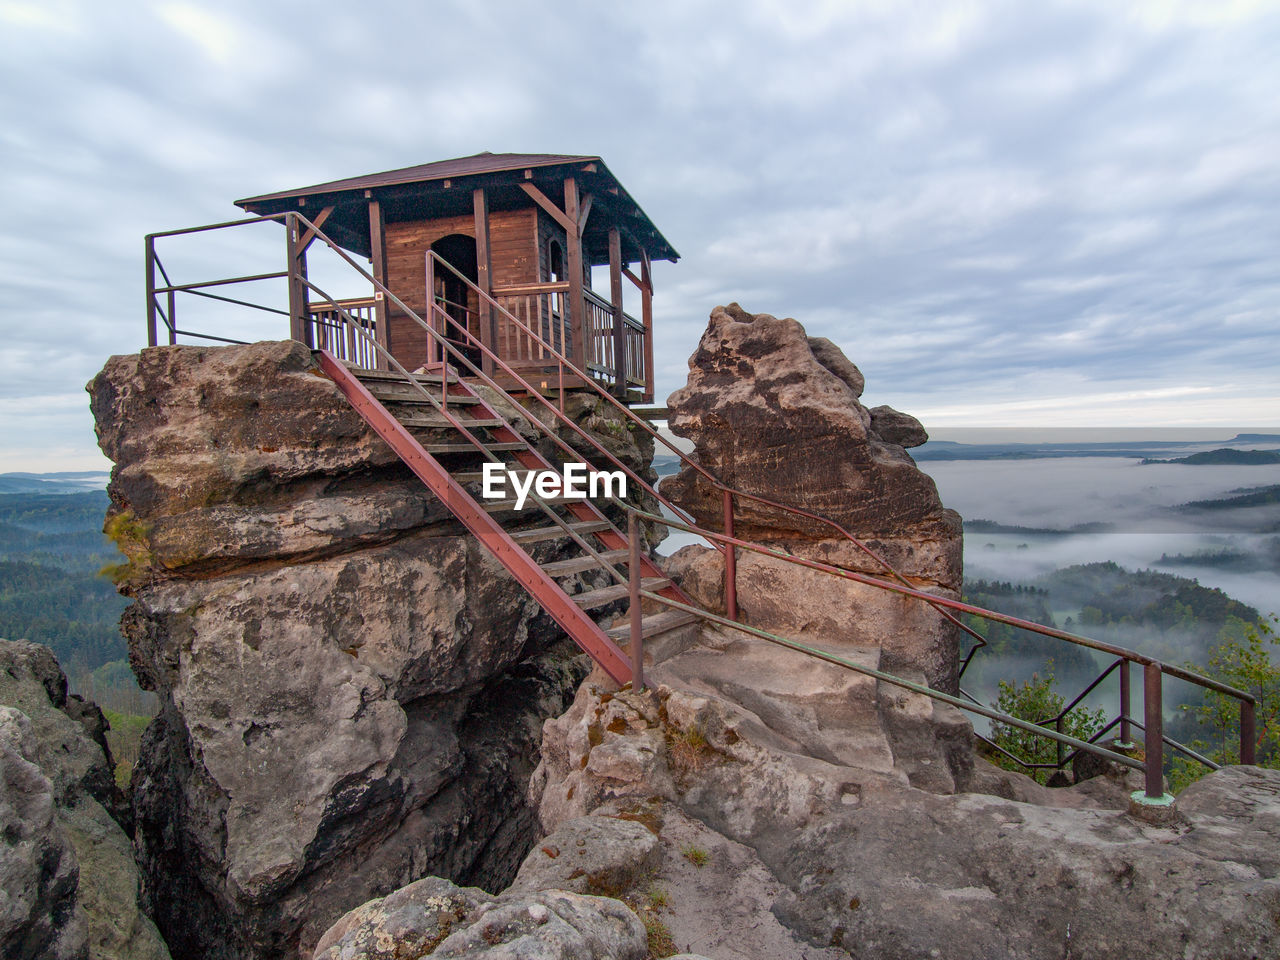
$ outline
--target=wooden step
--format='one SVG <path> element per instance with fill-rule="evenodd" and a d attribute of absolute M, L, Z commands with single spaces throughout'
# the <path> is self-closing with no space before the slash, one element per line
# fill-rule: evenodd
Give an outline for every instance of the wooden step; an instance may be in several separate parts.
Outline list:
<path fill-rule="evenodd" d="M 589 609 L 629 597 L 629 584 L 622 583 L 573 595 L 569 598 L 582 609 Z M 654 577 L 641 579 L 641 590 L 656 591 L 670 585 L 671 581 L 665 578 Z"/>
<path fill-rule="evenodd" d="M 584 556 L 551 562 L 541 565 L 543 570 L 554 577 L 565 576 L 589 570 L 597 570 L 602 569 L 595 557 L 588 555 Z M 627 564 L 629 552 L 627 548 L 600 552 L 600 558 L 607 562 Z"/>
<path fill-rule="evenodd" d="M 457 482 L 464 485 L 474 483 L 483 483 L 483 472 L 474 470 L 465 470 L 451 473 L 453 479 Z M 511 470 L 512 464 L 504 464 L 504 467 L 523 480 L 528 473 L 537 471 L 526 468 Z M 507 482 L 504 475 L 504 484 Z"/>
<path fill-rule="evenodd" d="M 699 619 L 695 615 L 682 610 L 667 609 L 659 613 L 647 614 L 642 617 L 642 636 L 646 639 L 652 638 L 695 622 Z M 615 642 L 624 643 L 630 640 L 630 623 L 611 628 L 606 632 Z"/>
<path fill-rule="evenodd" d="M 423 396 L 422 393 L 405 380 L 401 379 L 397 382 L 379 381 L 364 384 L 378 400 L 388 404 L 423 405 L 431 405 L 432 401 Z M 480 403 L 480 398 L 471 395 L 451 393 L 448 398 L 448 405 L 470 405 Z M 423 384 L 436 401 L 440 400 L 438 377 L 435 385 Z"/>
<path fill-rule="evenodd" d="M 413 429 L 423 428 L 446 429 L 454 429 L 453 425 L 436 411 L 429 414 L 408 414 L 401 416 L 392 411 L 393 415 L 405 427 Z M 474 419 L 463 417 L 459 420 L 468 428 L 496 428 L 504 425 L 502 421 L 497 419 Z"/>
<path fill-rule="evenodd" d="M 423 449 L 432 454 L 468 453 L 479 454 L 476 446 L 470 443 L 431 443 L 423 445 Z M 527 449 L 529 445 L 524 442 L 491 442 L 487 441 L 482 445 L 488 450 L 493 452 L 523 450 Z"/>
<path fill-rule="evenodd" d="M 510 536 L 518 543 L 531 543 L 547 540 L 568 537 L 562 527 L 554 526 L 511 532 Z M 612 525 L 607 521 L 584 521 L 567 524 L 575 533 L 582 535 L 599 532 L 610 529 Z"/>
<path fill-rule="evenodd" d="M 359 380 L 372 389 L 372 384 L 388 382 L 402 384 L 406 383 L 406 377 L 397 370 L 374 370 L 362 369 L 355 372 Z M 433 383 L 438 385 L 441 381 L 441 376 L 437 368 L 434 372 L 412 374 L 413 378 L 420 383 Z M 449 382 L 453 383 L 460 382 L 456 370 L 450 370 L 449 375 Z"/>
<path fill-rule="evenodd" d="M 476 497 L 477 501 L 485 511 L 490 513 L 513 512 L 517 510 L 517 498 L 508 498 L 500 500 L 489 500 L 482 497 Z M 537 503 L 531 492 L 524 501 L 521 511 L 537 509 Z M 555 495 L 541 498 L 543 502 L 554 505 L 560 505 L 569 502 Z"/>

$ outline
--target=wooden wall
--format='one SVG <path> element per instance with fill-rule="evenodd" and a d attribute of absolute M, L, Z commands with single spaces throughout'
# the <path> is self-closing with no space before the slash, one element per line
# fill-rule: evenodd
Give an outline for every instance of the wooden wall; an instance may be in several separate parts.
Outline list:
<path fill-rule="evenodd" d="M 424 317 L 426 309 L 425 274 L 425 257 L 432 244 L 451 233 L 475 238 L 475 220 L 471 214 L 428 221 L 393 222 L 386 225 L 387 286 L 413 310 Z M 531 206 L 525 209 L 490 212 L 489 222 L 493 287 L 539 282 L 540 256 L 538 238 L 538 209 Z M 388 311 L 393 354 L 412 370 L 426 361 L 426 333 L 412 320 L 392 305 Z M 478 305 L 472 293 L 468 306 L 474 311 Z"/>

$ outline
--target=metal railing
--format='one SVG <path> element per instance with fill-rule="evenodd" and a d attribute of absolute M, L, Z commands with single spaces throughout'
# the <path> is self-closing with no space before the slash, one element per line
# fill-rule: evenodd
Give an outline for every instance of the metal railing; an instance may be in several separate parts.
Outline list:
<path fill-rule="evenodd" d="M 1163 747 L 1168 744 L 1196 761 L 1215 767 L 1210 760 L 1163 735 L 1162 685 L 1165 674 L 1236 699 L 1240 702 L 1240 762 L 1255 762 L 1255 699 L 1246 692 L 1127 649 L 918 590 L 891 565 L 839 524 L 816 513 L 728 487 L 635 414 L 533 327 L 430 251 L 426 257 L 428 291 L 433 289 L 436 268 L 450 271 L 504 321 L 533 341 L 540 341 L 546 359 L 555 363 L 560 389 L 555 405 L 463 324 L 454 339 L 464 342 L 523 387 L 563 425 L 583 439 L 682 520 L 673 520 L 618 502 L 630 514 L 628 524 L 641 520 L 702 536 L 724 555 L 725 617 L 643 590 L 634 580 L 635 563 L 626 577 L 577 534 L 566 532 L 618 582 L 629 582 L 633 601 L 651 600 L 792 648 L 985 717 L 1059 742 L 1059 767 L 1081 750 L 1145 772 L 1147 798 L 1163 797 Z M 737 604 L 736 551 L 745 550 L 923 601 L 981 644 L 984 638 L 959 620 L 960 612 L 1110 654 L 1117 659 L 1057 717 L 1031 722 L 985 707 L 966 695 L 956 696 L 861 666 L 830 653 L 758 629 L 740 621 Z M 206 292 L 207 287 L 285 277 L 290 280 L 291 331 L 306 332 L 298 315 L 299 291 L 313 290 L 345 326 L 344 333 L 366 339 L 369 351 L 401 372 L 424 396 L 431 396 L 379 342 L 376 332 L 296 270 L 175 286 L 154 255 L 154 238 L 226 228 L 269 219 L 284 220 L 289 234 L 290 266 L 295 267 L 295 245 L 301 230 L 324 243 L 429 334 L 429 340 L 438 344 L 441 385 L 439 408 L 480 451 L 484 444 L 447 412 L 450 357 L 491 386 L 499 386 L 453 342 L 448 331 L 459 324 L 435 298 L 429 299 L 429 321 L 424 320 L 301 214 L 289 213 L 149 235 L 147 241 L 149 341 L 155 344 L 155 317 L 163 315 L 172 343 L 177 332 L 224 342 L 240 342 L 177 329 L 172 302 L 175 292 Z M 618 459 L 564 413 L 566 375 L 596 393 L 628 419 L 630 428 L 641 430 L 668 449 L 723 496 L 723 531 L 706 529 Z M 744 541 L 733 536 L 735 501 L 743 500 L 827 526 L 880 565 L 893 580 L 885 580 Z M 1120 669 L 1121 713 L 1102 732 L 1120 727 L 1120 740 L 1126 743 L 1133 727 L 1142 730 L 1145 751 L 1143 760 L 1061 733 L 1062 720 L 1115 669 Z M 1144 667 L 1143 721 L 1130 716 L 1129 663 Z M 578 454 L 536 416 L 530 418 L 565 454 Z M 283 315 L 287 312 L 215 294 L 214 298 Z M 158 287 L 153 272 L 158 268 L 167 283 Z M 157 299 L 161 293 L 167 297 L 167 313 Z M 555 518 L 554 511 L 539 500 L 540 506 Z"/>

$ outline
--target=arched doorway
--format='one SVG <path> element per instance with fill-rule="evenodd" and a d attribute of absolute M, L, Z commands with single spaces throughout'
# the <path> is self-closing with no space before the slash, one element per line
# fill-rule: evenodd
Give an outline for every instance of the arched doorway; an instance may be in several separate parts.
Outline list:
<path fill-rule="evenodd" d="M 480 366 L 482 354 L 478 348 L 472 347 L 462 330 L 468 330 L 475 338 L 480 336 L 478 321 L 478 299 L 475 293 L 458 275 L 447 269 L 438 267 L 435 272 L 435 301 L 443 307 L 450 320 L 446 335 L 476 366 Z M 478 267 L 475 238 L 462 234 L 449 234 L 431 243 L 431 250 L 474 284 L 478 280 Z M 472 372 L 464 368 L 461 372 L 465 377 Z M 457 366 L 456 357 L 451 357 L 450 362 Z"/>

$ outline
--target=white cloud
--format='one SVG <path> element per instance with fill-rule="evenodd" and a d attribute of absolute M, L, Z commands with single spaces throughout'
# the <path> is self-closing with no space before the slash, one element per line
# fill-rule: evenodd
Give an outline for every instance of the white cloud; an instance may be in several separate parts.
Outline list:
<path fill-rule="evenodd" d="M 577 0 L 534 15 L 520 3 L 352 6 L 317 0 L 301 18 L 290 7 L 239 0 L 163 0 L 153 7 L 56 0 L 35 4 L 0 0 L 0 147 L 4 152 L 5 217 L 0 222 L 0 296 L 19 307 L 20 338 L 0 349 L 0 398 L 76 394 L 111 351 L 135 349 L 142 333 L 141 238 L 147 231 L 233 217 L 236 196 L 486 150 L 600 153 L 684 256 L 679 265 L 658 264 L 659 397 L 684 381 L 685 363 L 713 305 L 737 299 L 747 308 L 791 316 L 843 344 L 868 375 L 870 393 L 891 389 L 896 406 L 949 419 L 1014 415 L 1029 423 L 1103 412 L 1157 422 L 1160 415 L 1273 420 L 1280 235 L 1280 60 L 1280 14 L 1273 4 L 1175 2 L 1028 4 L 1005 0 L 958 4 L 830 1 L 804 8 L 774 0 L 707 6 L 673 0 L 607 8 Z M 83 406 L 18 444 L 12 416 L 0 423 L 0 449 L 93 448 Z M 271 236 L 259 248 L 233 242 L 165 255 L 191 276 L 279 253 Z M 1126 395 L 1130 392 L 1229 382 L 1231 393 Z M 547 51 L 586 50 L 571 66 Z"/>

